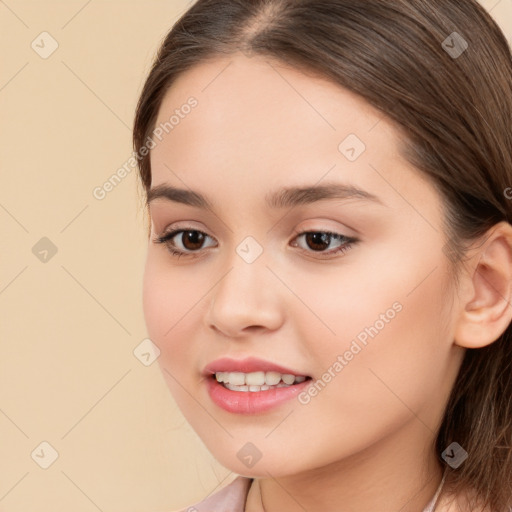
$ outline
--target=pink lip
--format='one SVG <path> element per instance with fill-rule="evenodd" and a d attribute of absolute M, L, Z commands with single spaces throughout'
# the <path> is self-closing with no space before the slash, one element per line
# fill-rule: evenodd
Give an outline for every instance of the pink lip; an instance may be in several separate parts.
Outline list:
<path fill-rule="evenodd" d="M 208 377 L 206 381 L 207 390 L 211 399 L 216 405 L 229 412 L 240 414 L 258 414 L 269 410 L 295 397 L 307 386 L 311 384 L 312 379 L 307 379 L 301 383 L 297 383 L 287 387 L 275 388 L 267 390 L 255 392 L 232 391 L 226 388 L 213 377 Z"/>
<path fill-rule="evenodd" d="M 208 376 L 217 372 L 240 372 L 247 373 L 259 371 L 275 371 L 284 374 L 291 374 L 297 376 L 307 376 L 307 375 L 298 371 L 260 359 L 252 357 L 245 358 L 247 359 L 238 360 L 227 358 L 221 358 L 214 361 L 206 366 L 203 371 L 204 376 Z"/>
<path fill-rule="evenodd" d="M 247 373 L 259 371 L 274 371 L 284 374 L 309 377 L 302 372 L 253 357 L 249 357 L 241 360 L 226 358 L 217 359 L 205 367 L 203 373 L 206 377 L 206 385 L 210 398 L 214 403 L 228 412 L 242 414 L 255 414 L 267 411 L 293 398 L 312 382 L 310 377 L 302 382 L 289 386 L 254 392 L 233 391 L 228 389 L 216 380 L 214 373 L 219 372 L 240 372 Z"/>

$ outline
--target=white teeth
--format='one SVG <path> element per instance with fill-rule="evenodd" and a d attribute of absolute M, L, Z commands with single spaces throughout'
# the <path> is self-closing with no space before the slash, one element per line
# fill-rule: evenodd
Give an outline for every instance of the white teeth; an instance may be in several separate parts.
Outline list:
<path fill-rule="evenodd" d="M 277 372 L 271 371 L 266 373 L 265 378 L 265 384 L 268 385 L 276 385 L 280 382 L 281 378 L 281 374 Z"/>
<path fill-rule="evenodd" d="M 227 383 L 223 385 L 228 389 L 233 391 L 254 392 L 264 391 L 270 389 L 284 387 L 290 387 L 287 384 L 281 383 L 276 386 L 271 386 L 265 385 L 259 386 L 255 385 L 247 386 L 248 385 L 238 386 Z"/>
<path fill-rule="evenodd" d="M 259 372 L 254 372 L 246 374 L 245 377 L 245 382 L 248 386 L 253 385 L 260 386 L 265 384 L 265 372 L 261 371 L 257 371 Z"/>
<path fill-rule="evenodd" d="M 290 374 L 283 374 L 282 377 L 283 382 L 290 385 L 294 383 L 295 379 L 295 376 Z"/>
<path fill-rule="evenodd" d="M 288 386 L 293 384 L 302 382 L 306 380 L 306 376 L 297 376 L 290 374 L 283 374 L 273 371 L 266 372 L 260 371 L 247 373 L 239 372 L 217 372 L 215 375 L 217 381 L 224 384 L 226 388 L 241 391 L 257 391 L 266 390 L 272 387 L 279 387 Z"/>
<path fill-rule="evenodd" d="M 246 375 L 244 373 L 240 372 L 229 372 L 227 375 L 227 380 L 225 377 L 224 382 L 228 382 L 233 385 L 241 386 L 245 384 L 246 384 L 245 379 Z"/>

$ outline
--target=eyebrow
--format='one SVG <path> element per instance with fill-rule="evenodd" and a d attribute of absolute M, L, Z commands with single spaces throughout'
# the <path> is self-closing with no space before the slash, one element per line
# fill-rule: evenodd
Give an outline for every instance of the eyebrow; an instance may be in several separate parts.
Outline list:
<path fill-rule="evenodd" d="M 384 206 L 381 200 L 373 194 L 349 184 L 343 184 L 337 183 L 326 183 L 322 185 L 316 185 L 297 187 L 288 187 L 278 190 L 266 195 L 265 200 L 268 207 L 274 209 L 281 209 L 310 204 L 319 201 L 327 199 L 357 199 L 374 202 Z M 166 184 L 162 184 L 150 189 L 147 196 L 147 204 L 157 199 L 162 199 L 200 208 L 213 210 L 213 204 L 203 195 L 195 191 L 182 189 Z"/>

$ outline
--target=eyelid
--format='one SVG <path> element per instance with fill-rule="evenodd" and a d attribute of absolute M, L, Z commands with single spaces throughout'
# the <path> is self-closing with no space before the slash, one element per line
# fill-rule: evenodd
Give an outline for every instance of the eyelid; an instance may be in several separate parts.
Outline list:
<path fill-rule="evenodd" d="M 306 232 L 329 232 L 335 234 L 346 236 L 348 238 L 358 238 L 363 235 L 360 231 L 346 224 L 328 217 L 322 217 L 324 216 L 312 219 L 308 219 L 300 223 L 300 228 L 294 228 L 294 233 L 298 234 Z"/>

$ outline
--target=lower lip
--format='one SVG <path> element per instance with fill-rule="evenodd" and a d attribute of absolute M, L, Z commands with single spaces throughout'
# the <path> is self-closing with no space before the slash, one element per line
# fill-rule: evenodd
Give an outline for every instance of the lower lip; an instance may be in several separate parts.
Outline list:
<path fill-rule="evenodd" d="M 210 397 L 214 403 L 228 412 L 240 414 L 256 414 L 270 410 L 295 397 L 307 386 L 312 382 L 312 379 L 308 379 L 302 382 L 285 387 L 275 388 L 262 391 L 253 392 L 233 391 L 226 388 L 214 378 L 208 376 L 207 381 L 207 386 Z"/>

